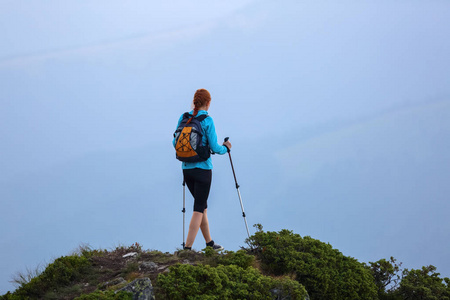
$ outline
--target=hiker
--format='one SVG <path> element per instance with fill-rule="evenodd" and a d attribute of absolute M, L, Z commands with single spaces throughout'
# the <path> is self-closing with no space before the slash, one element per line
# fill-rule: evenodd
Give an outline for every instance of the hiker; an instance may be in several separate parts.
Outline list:
<path fill-rule="evenodd" d="M 207 155 L 203 154 L 193 162 L 189 162 L 184 159 L 177 156 L 178 159 L 182 161 L 182 167 L 184 180 L 194 199 L 194 211 L 190 222 L 188 234 L 184 248 L 186 250 L 190 250 L 193 244 L 199 229 L 201 230 L 207 246 L 209 246 L 218 251 L 224 248 L 216 243 L 211 238 L 207 213 L 207 201 L 210 190 L 212 177 L 212 169 L 213 167 L 210 155 L 210 150 L 214 153 L 222 155 L 227 153 L 232 146 L 229 141 L 224 142 L 222 146 L 218 144 L 213 119 L 208 115 L 208 111 L 211 101 L 210 93 L 205 89 L 198 89 L 194 95 L 192 106 L 193 110 L 189 113 L 183 114 L 178 121 L 176 134 L 185 123 L 195 122 L 193 118 L 200 120 L 202 135 L 202 143 L 206 148 Z M 176 148 L 178 135 L 174 137 L 173 144 Z"/>

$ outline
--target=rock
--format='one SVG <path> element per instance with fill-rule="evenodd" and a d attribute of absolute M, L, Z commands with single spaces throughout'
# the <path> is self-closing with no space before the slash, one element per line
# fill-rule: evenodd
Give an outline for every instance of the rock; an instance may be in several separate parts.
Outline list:
<path fill-rule="evenodd" d="M 270 291 L 274 297 L 273 299 L 276 300 L 291 300 L 291 296 L 288 294 L 289 295 L 284 294 L 282 290 L 280 289 L 275 288 L 271 290 Z"/>
<path fill-rule="evenodd" d="M 168 268 L 168 266 L 166 265 L 162 265 L 160 266 L 159 266 L 157 270 L 160 272 Z"/>
<path fill-rule="evenodd" d="M 185 264 L 196 265 L 194 263 L 186 259 L 184 260 L 180 263 Z"/>
<path fill-rule="evenodd" d="M 155 272 L 157 270 L 158 266 L 156 263 L 152 262 L 144 262 L 139 266 L 139 270 L 147 270 L 151 272 Z"/>
<path fill-rule="evenodd" d="M 116 293 L 120 291 L 132 292 L 133 296 L 133 300 L 155 300 L 155 298 L 153 293 L 153 289 L 150 278 L 139 278 L 130 283 L 123 288 L 116 291 Z"/>
<path fill-rule="evenodd" d="M 287 294 L 281 289 L 275 288 L 271 290 L 270 291 L 274 298 L 272 299 L 277 300 L 290 300 L 294 298 L 288 292 Z M 305 300 L 310 300 L 309 295 L 307 294 L 304 299 Z"/>
<path fill-rule="evenodd" d="M 128 253 L 122 256 L 124 258 L 128 257 L 132 257 L 137 256 L 138 253 L 136 252 L 131 252 L 129 253 Z"/>

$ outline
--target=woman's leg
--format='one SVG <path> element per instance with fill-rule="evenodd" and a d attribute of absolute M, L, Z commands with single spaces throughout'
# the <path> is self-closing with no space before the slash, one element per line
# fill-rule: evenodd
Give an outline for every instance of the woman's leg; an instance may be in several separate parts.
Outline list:
<path fill-rule="evenodd" d="M 203 213 L 198 212 L 194 211 L 190 222 L 188 234 L 185 247 L 192 247 L 193 244 L 196 236 L 201 225 L 203 218 Z"/>
<path fill-rule="evenodd" d="M 202 221 L 200 225 L 200 228 L 201 230 L 206 243 L 210 242 L 212 240 L 211 237 L 209 227 L 209 223 L 207 215 L 207 209 L 205 209 L 203 215 Z"/>
<path fill-rule="evenodd" d="M 211 240 L 209 232 L 209 223 L 206 215 L 207 201 L 210 189 L 212 176 L 211 170 L 193 169 L 188 170 L 183 170 L 185 179 L 189 189 L 194 198 L 194 209 L 189 228 L 188 236 L 186 242 L 186 247 L 192 247 L 193 244 L 199 229 L 202 228 L 202 232 L 205 238 Z"/>
<path fill-rule="evenodd" d="M 206 243 L 210 242 L 212 240 L 210 235 L 209 226 L 209 222 L 207 216 L 207 209 L 205 209 L 203 213 L 203 214 L 199 212 L 194 212 L 190 223 L 189 230 L 186 242 L 186 247 L 192 247 L 194 241 L 200 227 L 201 230 Z"/>

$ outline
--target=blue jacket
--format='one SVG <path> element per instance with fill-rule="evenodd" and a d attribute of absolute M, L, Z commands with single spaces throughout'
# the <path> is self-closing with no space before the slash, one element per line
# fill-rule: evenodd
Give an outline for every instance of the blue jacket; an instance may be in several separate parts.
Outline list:
<path fill-rule="evenodd" d="M 210 148 L 214 153 L 222 155 L 227 153 L 227 147 L 218 144 L 217 139 L 217 135 L 215 130 L 215 126 L 212 118 L 210 116 L 201 121 L 203 138 L 202 141 L 204 145 L 208 144 Z M 198 162 L 182 162 L 182 169 L 190 169 L 197 168 L 211 170 L 213 167 L 211 157 L 209 157 L 206 161 Z M 208 111 L 200 110 L 197 115 L 198 116 L 205 114 L 209 114 L 206 112 Z M 178 128 L 183 118 L 183 115 L 181 115 L 176 128 Z M 174 137 L 173 141 L 173 145 L 175 148 L 176 141 Z M 189 114 L 193 114 L 192 110 Z"/>

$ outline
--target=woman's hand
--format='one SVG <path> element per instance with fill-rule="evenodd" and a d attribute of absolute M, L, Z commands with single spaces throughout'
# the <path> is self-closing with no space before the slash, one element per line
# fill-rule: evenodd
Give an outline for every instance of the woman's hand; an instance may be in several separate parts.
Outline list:
<path fill-rule="evenodd" d="M 228 151 L 229 149 L 230 151 L 232 146 L 229 140 L 226 141 L 222 144 L 228 148 Z"/>

